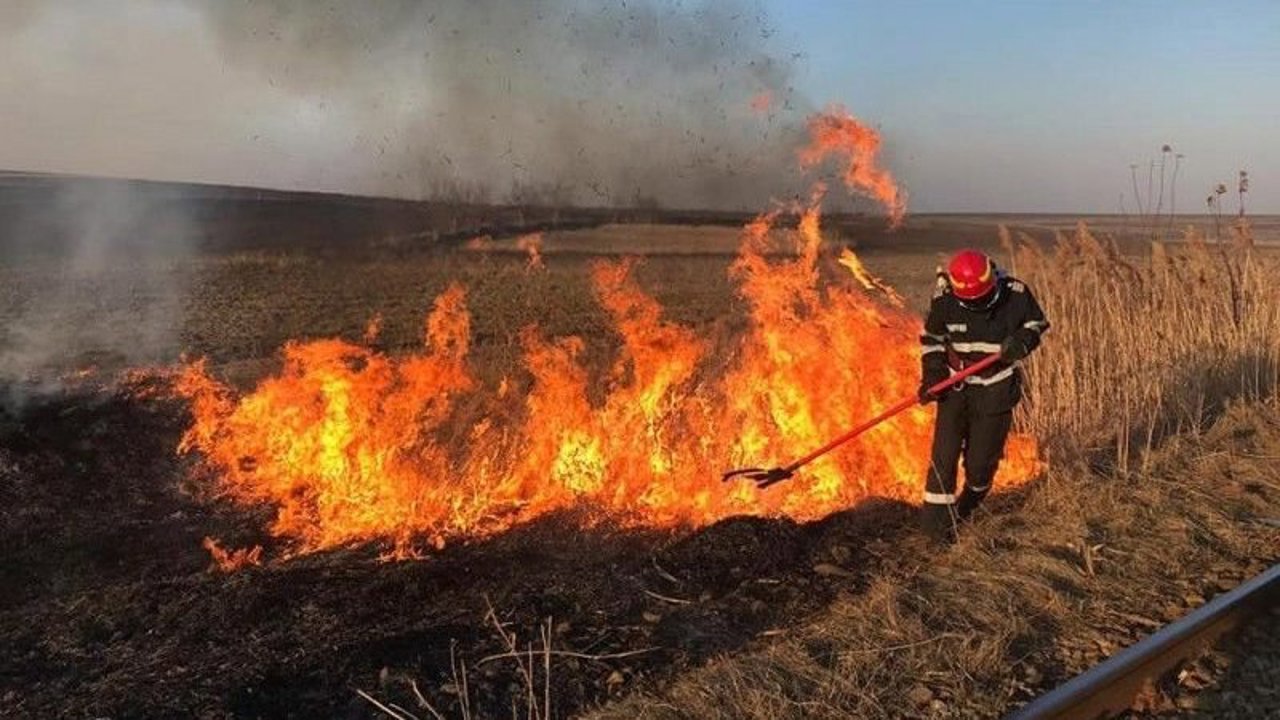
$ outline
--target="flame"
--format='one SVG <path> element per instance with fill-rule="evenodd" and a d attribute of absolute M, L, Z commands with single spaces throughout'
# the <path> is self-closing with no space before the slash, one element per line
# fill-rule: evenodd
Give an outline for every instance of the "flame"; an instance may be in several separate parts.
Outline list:
<path fill-rule="evenodd" d="M 541 233 L 532 233 L 519 236 L 516 243 L 517 248 L 527 253 L 528 257 L 528 268 L 532 270 L 544 268 L 541 252 L 542 244 L 542 237 Z"/>
<path fill-rule="evenodd" d="M 843 156 L 848 164 L 841 178 L 849 190 L 863 194 L 880 202 L 889 213 L 891 226 L 900 226 L 905 217 L 906 205 L 905 198 L 891 174 L 878 166 L 878 156 L 882 141 L 877 131 L 865 125 L 840 105 L 832 105 L 823 112 L 810 118 L 808 125 L 811 142 L 800 151 L 799 157 L 802 167 L 809 168 L 820 164 L 829 156 Z"/>
<path fill-rule="evenodd" d="M 176 389 L 191 400 L 196 422 L 184 437 L 181 449 L 198 448 L 223 472 L 220 490 L 235 500 L 247 503 L 274 502 L 280 509 L 270 530 L 277 535 L 302 539 L 306 547 L 326 547 L 374 537 L 394 537 L 398 547 L 408 547 L 409 535 L 438 522 L 438 507 L 451 501 L 446 481 L 453 472 L 441 447 L 430 439 L 446 420 L 454 396 L 471 388 L 473 382 L 465 365 L 470 329 L 463 291 L 456 285 L 440 296 L 426 322 L 424 353 L 396 361 L 367 347 L 335 339 L 285 345 L 282 374 L 263 382 L 252 395 L 237 399 L 208 376 L 201 361 L 188 365 L 178 378 Z"/>
<path fill-rule="evenodd" d="M 415 536 L 438 546 L 448 538 L 484 536 L 555 510 L 583 507 L 592 518 L 610 518 L 623 525 L 670 526 L 703 524 L 734 514 L 788 515 L 800 519 L 818 518 L 872 496 L 918 500 L 930 441 L 932 409 L 914 408 L 822 459 L 775 490 L 760 492 L 748 484 L 724 486 L 718 475 L 730 465 L 786 462 L 916 391 L 920 320 L 870 297 L 854 276 L 849 283 L 823 288 L 817 280 L 822 238 L 817 207 L 806 210 L 797 231 L 773 231 L 777 214 L 762 216 L 745 229 L 742 250 L 730 269 L 750 309 L 750 327 L 734 349 L 732 367 L 718 376 L 709 372 L 710 346 L 693 331 L 664 319 L 661 306 L 633 280 L 634 261 L 595 264 L 591 274 L 593 289 L 623 341 L 601 403 L 588 401 L 592 370 L 581 359 L 584 343 L 576 337 L 547 338 L 534 326 L 522 333 L 523 367 L 531 382 L 527 394 L 507 393 L 508 381 L 484 393 L 496 403 L 504 394 L 522 405 L 516 422 L 483 416 L 450 442 L 448 431 L 460 397 L 477 392 L 466 362 L 470 322 L 460 287 L 442 294 L 427 320 L 422 351 L 399 359 L 339 339 L 287 344 L 284 370 L 241 397 L 213 379 L 201 361 L 186 366 L 176 386 L 191 402 L 194 420 L 181 449 L 198 450 L 219 470 L 219 490 L 244 503 L 269 503 L 278 508 L 272 534 L 294 539 L 303 551 L 374 539 L 391 540 L 396 558 L 412 556 Z M 1025 480 L 1040 468 L 1032 438 L 1013 438 L 999 478 L 1005 487 Z M 779 235 L 796 249 L 795 258 L 778 261 L 765 254 Z"/>
<path fill-rule="evenodd" d="M 487 251 L 491 249 L 492 245 L 492 238 L 488 235 L 482 235 L 470 238 L 464 245 L 465 249 L 472 251 Z"/>
<path fill-rule="evenodd" d="M 209 569 L 212 572 L 233 572 L 249 566 L 257 566 L 261 564 L 261 557 L 263 549 L 260 545 L 256 545 L 251 548 L 226 550 L 222 547 L 218 539 L 211 537 L 205 537 L 202 542 L 202 546 L 211 554 L 212 563 Z"/>
<path fill-rule="evenodd" d="M 905 302 L 899 293 L 867 270 L 856 254 L 850 248 L 845 248 L 838 259 L 838 263 L 848 269 L 859 283 L 867 290 L 877 290 L 885 294 L 888 301 L 896 307 L 901 308 L 905 307 Z"/>
<path fill-rule="evenodd" d="M 83 380 L 92 378 L 99 373 L 99 368 L 95 365 L 89 365 L 69 372 L 64 375 L 63 379 L 67 381 Z"/>
<path fill-rule="evenodd" d="M 382 314 L 374 314 L 367 323 L 363 335 L 363 342 L 367 345 L 376 342 L 381 333 L 383 322 Z"/>
<path fill-rule="evenodd" d="M 825 188 L 818 185 L 795 230 L 775 229 L 782 209 L 760 216 L 744 228 L 739 255 L 728 269 L 748 309 L 748 328 L 729 350 L 715 353 L 706 338 L 664 317 L 663 309 L 634 279 L 636 260 L 595 263 L 591 270 L 592 289 L 622 343 L 610 368 L 593 368 L 583 358 L 585 343 L 578 337 L 548 337 L 534 325 L 521 333 L 522 367 L 503 375 L 496 387 L 479 387 L 467 362 L 470 321 L 462 288 L 454 286 L 437 298 L 424 326 L 422 350 L 398 357 L 337 339 L 287 343 L 282 371 L 241 396 L 213 378 L 202 360 L 184 365 L 174 388 L 189 401 L 193 418 L 179 451 L 197 451 L 218 471 L 217 491 L 243 504 L 268 504 L 277 509 L 270 531 L 303 552 L 370 540 L 390 541 L 392 557 L 410 557 L 423 539 L 438 548 L 451 539 L 486 536 L 557 510 L 573 509 L 586 522 L 607 519 L 624 526 L 697 526 L 736 514 L 785 515 L 802 520 L 819 518 L 873 496 L 919 501 L 931 441 L 933 408 L 914 407 L 810 465 L 787 482 L 763 492 L 748 483 L 724 485 L 719 474 L 736 465 L 783 465 L 917 391 L 920 319 L 906 312 L 897 293 L 866 270 L 850 250 L 839 261 L 851 274 L 835 284 L 818 281 L 823 241 L 819 206 Z M 852 138 L 851 162 L 873 160 L 879 137 L 851 132 L 862 127 L 848 114 L 830 113 L 812 124 L 816 159 Z M 997 479 L 1005 488 L 1025 481 L 1042 468 L 1033 438 L 1013 436 Z M 847 175 L 868 188 L 893 181 L 868 163 Z M 540 263 L 539 243 L 527 235 L 519 245 Z M 887 207 L 902 208 L 896 189 L 880 190 Z"/>

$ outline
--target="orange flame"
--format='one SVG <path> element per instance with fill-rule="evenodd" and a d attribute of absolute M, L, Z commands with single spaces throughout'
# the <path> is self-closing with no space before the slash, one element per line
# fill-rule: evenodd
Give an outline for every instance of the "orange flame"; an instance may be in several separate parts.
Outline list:
<path fill-rule="evenodd" d="M 455 395 L 471 388 L 472 380 L 465 366 L 470 326 L 461 288 L 454 286 L 439 297 L 426 323 L 426 350 L 422 354 L 396 361 L 367 347 L 336 339 L 286 345 L 283 373 L 260 384 L 250 396 L 235 400 L 227 389 L 209 378 L 201 362 L 186 366 L 175 387 L 191 400 L 196 421 L 185 436 L 180 449 L 199 449 L 223 471 L 220 491 L 244 503 L 276 503 L 280 510 L 271 529 L 277 535 L 300 538 L 306 548 L 326 547 L 374 537 L 390 537 L 406 548 L 411 533 L 436 526 L 441 506 L 451 505 L 446 479 L 453 473 L 442 448 L 429 439 L 443 425 Z"/>
<path fill-rule="evenodd" d="M 838 263 L 848 269 L 859 283 L 867 290 L 877 290 L 884 293 L 888 301 L 896 307 L 901 308 L 905 307 L 905 302 L 899 293 L 865 268 L 859 257 L 850 248 L 845 248 L 838 259 Z"/>
<path fill-rule="evenodd" d="M 362 337 L 363 341 L 366 345 L 376 342 L 381 333 L 383 322 L 382 314 L 375 314 L 367 323 Z"/>
<path fill-rule="evenodd" d="M 517 248 L 527 253 L 528 257 L 528 267 L 530 270 L 541 269 L 544 267 L 541 253 L 542 243 L 542 233 L 532 233 L 519 236 L 516 243 Z"/>
<path fill-rule="evenodd" d="M 224 549 L 216 538 L 210 537 L 205 537 L 202 542 L 202 546 L 211 554 L 212 562 L 210 572 L 234 572 L 246 567 L 260 565 L 263 549 L 259 544 L 247 549 Z"/>
<path fill-rule="evenodd" d="M 733 514 L 784 514 L 801 519 L 818 518 L 872 496 L 918 500 L 930 440 L 931 409 L 913 409 L 815 463 L 784 485 L 762 493 L 749 484 L 724 486 L 718 474 L 736 464 L 783 463 L 914 392 L 918 379 L 918 319 L 875 301 L 857 284 L 819 287 L 820 217 L 813 206 L 793 233 L 772 231 L 776 214 L 760 217 L 745 229 L 741 253 L 730 269 L 750 307 L 750 328 L 734 350 L 731 369 L 718 375 L 708 372 L 708 345 L 691 330 L 663 319 L 662 307 L 634 283 L 633 261 L 596 264 L 592 286 L 623 342 L 602 403 L 589 402 L 590 371 L 580 358 L 584 345 L 577 337 L 547 339 L 534 327 L 523 332 L 524 366 L 533 383 L 523 399 L 523 419 L 513 424 L 482 416 L 458 442 L 445 441 L 456 399 L 475 390 L 466 363 L 469 321 L 460 287 L 444 292 L 429 315 L 421 353 L 397 359 L 337 339 L 286 345 L 284 371 L 241 398 L 211 378 L 202 363 L 187 365 L 177 385 L 196 417 L 181 449 L 198 450 L 220 470 L 220 490 L 243 503 L 270 503 L 279 509 L 271 532 L 296 540 L 301 551 L 378 538 L 392 540 L 398 557 L 411 556 L 414 537 L 427 537 L 437 546 L 447 538 L 484 536 L 557 509 L 579 507 L 626 525 L 667 526 L 704 524 Z M 1014 437 L 999 478 L 1006 486 L 1029 478 L 1039 467 L 1032 439 Z M 794 260 L 771 261 L 764 253 L 779 234 L 797 249 Z"/>
<path fill-rule="evenodd" d="M 748 483 L 724 486 L 719 473 L 734 465 L 782 465 L 915 392 L 919 377 L 919 319 L 904 311 L 898 293 L 868 272 L 850 250 L 839 261 L 852 275 L 843 283 L 822 287 L 818 270 L 823 240 L 818 206 L 825 188 L 818 185 L 794 232 L 773 229 L 781 210 L 759 217 L 744 228 L 741 250 L 729 270 L 749 308 L 749 327 L 723 361 L 712 357 L 709 344 L 690 329 L 664 319 L 662 307 L 635 283 L 632 261 L 593 265 L 592 287 L 623 343 L 598 401 L 592 402 L 593 374 L 582 358 L 585 343 L 577 337 L 546 338 L 535 326 L 522 332 L 524 395 L 513 391 L 509 374 L 494 388 L 476 388 L 467 360 L 471 324 L 460 286 L 438 296 L 424 327 L 422 351 L 393 359 L 369 347 L 334 339 L 286 344 L 283 371 L 241 397 L 211 377 L 203 362 L 189 363 L 179 374 L 175 390 L 189 400 L 194 420 L 179 451 L 199 451 L 219 472 L 218 491 L 240 502 L 272 504 L 278 511 L 270 530 L 305 551 L 376 539 L 393 542 L 392 557 L 410 557 L 419 538 L 439 547 L 449 538 L 485 536 L 556 510 L 578 508 L 588 520 L 608 518 L 622 524 L 666 527 L 705 524 L 737 513 L 815 519 L 873 496 L 918 500 L 931 439 L 932 408 L 914 407 L 819 460 L 784 484 L 763 492 Z M 810 123 L 814 141 L 801 157 L 810 166 L 833 151 L 850 156 L 845 182 L 882 200 L 899 221 L 903 202 L 888 173 L 873 166 L 880 138 L 838 107 Z M 1005 487 L 1028 480 L 1041 468 L 1033 438 L 1014 435 L 997 478 Z M 539 236 L 518 240 L 534 267 L 541 264 Z M 774 259 L 778 241 L 791 245 L 791 259 Z M 884 294 L 889 303 L 878 302 L 867 291 Z"/>
<path fill-rule="evenodd" d="M 878 132 L 862 123 L 842 106 L 834 105 L 809 119 L 810 143 L 800 151 L 799 157 L 802 167 L 808 168 L 818 165 L 831 155 L 843 156 L 848 163 L 842 177 L 847 188 L 875 199 L 883 205 L 889 213 L 891 225 L 897 227 L 903 222 L 906 209 L 905 196 L 900 190 L 891 174 L 877 165 L 882 140 Z"/>

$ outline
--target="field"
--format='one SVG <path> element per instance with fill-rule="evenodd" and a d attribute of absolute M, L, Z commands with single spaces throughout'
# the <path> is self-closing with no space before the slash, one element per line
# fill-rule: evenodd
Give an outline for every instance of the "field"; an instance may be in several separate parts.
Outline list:
<path fill-rule="evenodd" d="M 579 337 L 590 403 L 604 404 L 624 340 L 592 277 L 594 264 L 643 255 L 630 275 L 669 320 L 727 354 L 753 323 L 752 298 L 729 271 L 743 235 L 735 216 L 700 224 L 607 223 L 590 228 L 521 227 L 478 243 L 424 239 L 319 252 L 280 241 L 204 247 L 177 256 L 110 262 L 77 274 L 53 257 L 24 257 L 0 267 L 0 315 L 8 328 L 77 327 L 12 383 L 0 444 L 0 713 L 8 717 L 410 717 L 693 717 L 990 716 L 1009 709 L 1280 558 L 1280 531 L 1263 521 L 1280 517 L 1280 409 L 1275 405 L 1280 309 L 1270 281 L 1278 260 L 1267 247 L 1270 220 L 1221 244 L 1110 242 L 1058 217 L 916 217 L 896 236 L 866 218 L 831 218 L 815 266 L 820 283 L 862 293 L 836 259 L 846 244 L 919 315 L 932 292 L 934 266 L 960 243 L 988 247 L 1041 294 L 1055 333 L 1028 370 L 1031 390 L 1018 426 L 1037 440 L 1047 468 L 1028 483 L 1000 494 L 954 549 L 932 550 L 917 536 L 912 503 L 875 497 L 804 523 L 776 515 L 650 526 L 592 517 L 587 507 L 560 507 L 499 532 L 414 543 L 420 558 L 386 562 L 394 537 L 313 547 L 269 530 L 276 508 L 213 492 L 222 468 L 176 450 L 191 421 L 189 401 L 171 388 L 179 355 L 207 358 L 206 373 L 242 393 L 281 371 L 286 341 L 338 337 L 389 359 L 415 356 L 434 300 L 455 283 L 465 289 L 476 397 L 452 408 L 437 430 L 451 448 L 477 444 L 461 429 L 485 412 L 516 413 L 540 382 L 522 363 L 524 327 L 536 324 L 546 338 Z M 204 539 L 231 551 L 261 547 L 259 563 L 220 573 Z M 516 236 L 542 229 L 537 263 Z M 782 264 L 796 256 L 784 243 L 767 258 Z M 50 286 L 61 287 L 56 308 L 44 307 Z M 510 382 L 503 404 L 484 399 Z M 148 367 L 117 382 L 118 371 Z"/>

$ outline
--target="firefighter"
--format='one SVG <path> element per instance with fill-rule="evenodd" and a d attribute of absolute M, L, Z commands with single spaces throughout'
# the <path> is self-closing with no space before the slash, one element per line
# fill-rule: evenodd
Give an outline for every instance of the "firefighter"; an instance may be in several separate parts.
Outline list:
<path fill-rule="evenodd" d="M 1022 376 L 1016 364 L 1035 350 L 1050 325 L 1026 284 L 1003 274 L 986 254 L 973 250 L 958 252 L 939 275 L 922 337 L 922 383 L 919 393 L 920 403 L 938 402 L 938 407 L 924 497 L 923 528 L 934 541 L 953 541 L 956 525 L 971 515 L 990 489 L 1012 422 L 1012 413 L 1022 394 Z M 992 353 L 999 353 L 1002 360 L 937 397 L 928 394 L 928 388 Z M 965 483 L 962 495 L 956 496 L 957 464 L 963 456 Z"/>

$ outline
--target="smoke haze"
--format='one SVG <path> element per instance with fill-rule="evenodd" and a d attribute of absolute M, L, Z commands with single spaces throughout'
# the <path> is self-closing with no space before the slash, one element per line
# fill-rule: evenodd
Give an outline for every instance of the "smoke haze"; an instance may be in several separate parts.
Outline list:
<path fill-rule="evenodd" d="M 53 0 L 7 3 L 1 8 L 0 93 L 25 100 L 0 108 L 0 167 L 402 196 L 618 204 L 657 202 L 667 206 L 753 208 L 795 188 L 794 149 L 804 108 L 788 87 L 792 71 L 759 8 L 747 2 L 620 2 L 604 5 L 578 0 L 317 2 L 302 0 Z M 752 109 L 752 100 L 767 92 L 773 101 L 765 112 Z"/>
<path fill-rule="evenodd" d="M 20 403 L 29 393 L 58 388 L 69 372 L 91 369 L 112 370 L 174 360 L 181 317 L 192 233 L 187 212 L 153 193 L 144 193 L 125 183 L 88 180 L 60 180 L 52 192 L 32 193 L 15 207 L 1 205 L 4 263 L 0 265 L 0 386 L 8 403 Z"/>
<path fill-rule="evenodd" d="M 581 0 L 381 0 L 377 2 L 319 2 L 312 0 L 9 0 L 0 11 L 0 170 L 24 170 L 479 202 L 763 209 L 771 199 L 803 191 L 794 153 L 803 138 L 804 103 L 792 93 L 790 55 L 774 46 L 773 32 L 759 7 L 747 0 L 629 0 L 603 4 Z M 182 275 L 201 225 L 182 205 L 133 186 L 65 180 L 40 202 L 0 197 L 0 247 L 11 265 L 0 320 L 0 383 L 28 388 L 87 365 L 119 367 L 174 360 L 187 281 Z"/>

